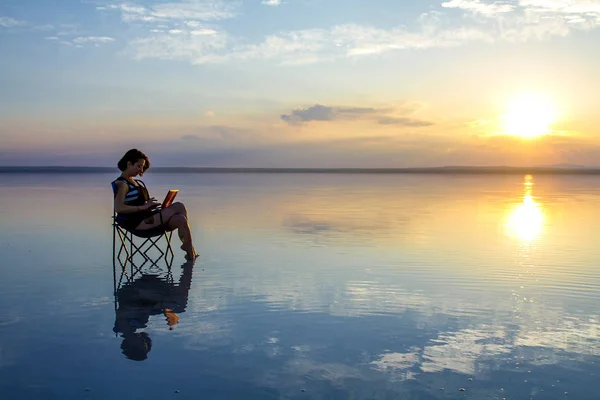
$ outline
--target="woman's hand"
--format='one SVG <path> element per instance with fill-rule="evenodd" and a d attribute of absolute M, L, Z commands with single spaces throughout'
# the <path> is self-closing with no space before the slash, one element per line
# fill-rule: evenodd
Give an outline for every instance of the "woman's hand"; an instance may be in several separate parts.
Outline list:
<path fill-rule="evenodd" d="M 158 207 L 161 203 L 158 203 L 155 198 L 150 198 L 145 204 L 140 207 L 143 210 L 148 210 L 153 209 Z"/>

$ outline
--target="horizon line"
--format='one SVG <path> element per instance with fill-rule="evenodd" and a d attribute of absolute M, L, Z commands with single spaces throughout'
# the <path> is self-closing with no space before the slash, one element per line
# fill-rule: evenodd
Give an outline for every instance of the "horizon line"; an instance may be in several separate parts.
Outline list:
<path fill-rule="evenodd" d="M 576 166 L 570 165 L 568 166 L 531 166 L 527 167 L 519 166 L 447 166 L 425 167 L 379 168 L 344 167 L 213 167 L 152 167 L 151 171 L 157 173 L 378 173 L 382 174 L 387 173 L 437 173 L 442 174 L 446 173 L 481 174 L 526 174 L 530 173 L 545 174 L 600 174 L 600 167 Z M 100 173 L 119 172 L 117 167 L 71 166 L 0 166 L 0 173 Z"/>

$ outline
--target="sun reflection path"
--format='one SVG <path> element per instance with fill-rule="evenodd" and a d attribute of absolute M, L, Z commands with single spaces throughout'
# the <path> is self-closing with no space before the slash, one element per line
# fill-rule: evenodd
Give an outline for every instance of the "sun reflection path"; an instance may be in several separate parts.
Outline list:
<path fill-rule="evenodd" d="M 544 214 L 539 204 L 535 202 L 532 195 L 533 178 L 530 174 L 525 177 L 523 202 L 517 205 L 507 217 L 506 224 L 507 234 L 512 237 L 515 237 L 527 243 L 529 243 L 538 238 L 542 231 L 544 226 Z"/>

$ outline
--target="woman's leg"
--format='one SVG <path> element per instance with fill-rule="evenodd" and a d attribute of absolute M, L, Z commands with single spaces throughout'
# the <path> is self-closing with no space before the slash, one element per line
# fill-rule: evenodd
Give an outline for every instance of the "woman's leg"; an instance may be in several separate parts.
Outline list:
<path fill-rule="evenodd" d="M 188 258 L 192 256 L 192 254 L 194 258 L 197 254 L 193 246 L 191 230 L 189 226 L 188 215 L 187 210 L 184 204 L 180 202 L 175 202 L 171 205 L 167 209 L 175 212 L 175 217 L 178 219 L 168 229 L 178 229 L 178 234 L 183 244 L 182 244 L 181 248 L 188 253 Z M 183 216 L 183 219 L 177 215 Z M 172 226 L 176 224 L 176 228 Z"/>
<path fill-rule="evenodd" d="M 177 210 L 167 208 L 162 210 L 158 213 L 156 213 L 142 221 L 136 228 L 136 230 L 146 230 L 160 226 L 162 224 L 166 224 L 168 220 L 177 214 Z"/>
<path fill-rule="evenodd" d="M 196 258 L 197 254 L 193 245 L 192 238 L 191 230 L 189 226 L 187 218 L 182 214 L 176 214 L 167 222 L 167 230 L 178 230 L 178 235 L 183 244 L 182 244 L 181 248 L 186 252 L 186 257 L 191 260 Z"/>
<path fill-rule="evenodd" d="M 177 202 L 166 208 L 161 210 L 159 215 L 158 213 L 148 218 L 138 225 L 137 230 L 146 230 L 164 224 L 166 230 L 169 231 L 178 230 L 178 235 L 183 244 L 181 247 L 187 253 L 186 255 L 188 259 L 194 259 L 197 254 L 193 246 L 192 241 L 191 229 L 190 229 L 187 218 L 187 211 L 185 207 L 182 203 Z"/>
<path fill-rule="evenodd" d="M 180 202 L 174 202 L 174 203 L 169 206 L 170 207 L 165 208 L 165 210 L 172 210 L 176 212 L 174 213 L 177 213 L 185 215 L 187 218 L 187 210 L 184 204 Z"/>

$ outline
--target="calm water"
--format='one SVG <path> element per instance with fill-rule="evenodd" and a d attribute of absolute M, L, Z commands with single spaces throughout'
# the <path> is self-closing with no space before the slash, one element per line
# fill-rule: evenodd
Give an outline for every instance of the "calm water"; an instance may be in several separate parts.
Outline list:
<path fill-rule="evenodd" d="M 117 297 L 114 293 L 111 175 L 0 175 L 0 254 L 0 398 L 5 399 L 584 399 L 600 399 L 600 243 L 600 177 L 556 176 L 304 175 L 150 174 L 145 179 L 153 196 L 161 199 L 169 188 L 180 188 L 179 199 L 188 206 L 193 234 L 201 257 L 195 265 L 186 265 L 177 243 L 171 269 L 165 258 L 123 275 L 118 261 L 116 271 Z"/>

